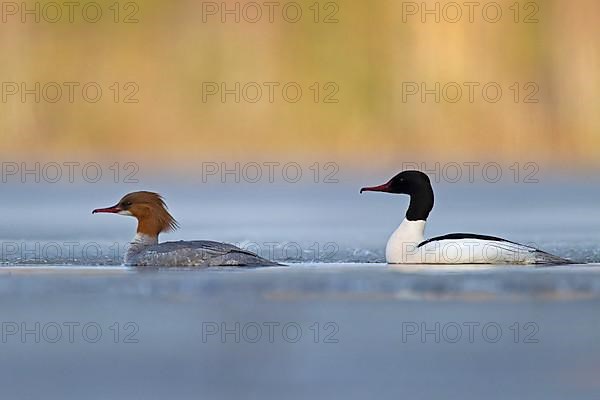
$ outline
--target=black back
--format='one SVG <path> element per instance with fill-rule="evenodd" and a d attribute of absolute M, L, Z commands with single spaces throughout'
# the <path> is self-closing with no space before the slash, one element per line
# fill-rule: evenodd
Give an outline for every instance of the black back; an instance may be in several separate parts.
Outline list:
<path fill-rule="evenodd" d="M 436 241 L 447 240 L 468 239 L 487 240 L 494 241 L 505 242 L 513 244 L 519 244 L 502 238 L 492 236 L 475 234 L 465 233 L 452 233 L 454 234 L 449 234 L 432 238 L 422 242 L 417 247 L 421 247 L 429 243 Z"/>

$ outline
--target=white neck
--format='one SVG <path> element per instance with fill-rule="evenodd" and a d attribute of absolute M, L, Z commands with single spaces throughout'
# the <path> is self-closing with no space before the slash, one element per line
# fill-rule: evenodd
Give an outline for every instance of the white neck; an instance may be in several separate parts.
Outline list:
<path fill-rule="evenodd" d="M 152 236 L 141 233 L 137 233 L 136 235 L 130 243 L 127 250 L 125 257 L 125 263 L 127 263 L 129 258 L 133 255 L 138 253 L 144 249 L 145 247 L 154 245 L 158 244 L 158 236 Z"/>
<path fill-rule="evenodd" d="M 411 255 L 415 255 L 418 244 L 424 241 L 424 234 L 426 223 L 424 220 L 412 221 L 404 219 L 398 228 L 393 233 L 388 240 L 386 248 L 386 261 L 391 264 L 406 263 L 411 263 Z"/>

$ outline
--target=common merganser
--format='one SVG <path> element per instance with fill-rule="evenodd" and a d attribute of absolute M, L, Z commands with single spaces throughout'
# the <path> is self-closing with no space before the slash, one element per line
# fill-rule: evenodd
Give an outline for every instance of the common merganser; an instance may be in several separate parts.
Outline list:
<path fill-rule="evenodd" d="M 456 233 L 424 240 L 424 232 L 427 219 L 434 205 L 434 193 L 428 176 L 422 172 L 407 170 L 399 173 L 388 182 L 379 186 L 361 188 L 360 193 L 365 191 L 384 192 L 396 194 L 406 194 L 410 196 L 410 202 L 405 218 L 389 239 L 386 246 L 386 259 L 389 264 L 567 264 L 572 262 L 565 259 L 531 247 L 496 237 L 476 234 Z"/>
<path fill-rule="evenodd" d="M 91 214 L 100 213 L 113 213 L 134 217 L 138 220 L 137 233 L 127 250 L 124 260 L 124 265 L 139 266 L 205 267 L 214 266 L 250 266 L 252 267 L 281 265 L 262 258 L 251 252 L 239 248 L 230 244 L 211 241 L 183 241 L 158 243 L 159 233 L 172 231 L 178 228 L 178 223 L 168 211 L 162 196 L 156 193 L 143 191 L 126 194 L 115 206 L 93 210 Z"/>

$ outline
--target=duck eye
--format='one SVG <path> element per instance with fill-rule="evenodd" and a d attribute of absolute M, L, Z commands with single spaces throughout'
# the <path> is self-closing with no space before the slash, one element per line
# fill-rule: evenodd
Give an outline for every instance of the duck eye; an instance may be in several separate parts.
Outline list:
<path fill-rule="evenodd" d="M 132 205 L 133 204 L 129 201 L 125 202 L 122 204 L 126 207 L 128 207 Z"/>

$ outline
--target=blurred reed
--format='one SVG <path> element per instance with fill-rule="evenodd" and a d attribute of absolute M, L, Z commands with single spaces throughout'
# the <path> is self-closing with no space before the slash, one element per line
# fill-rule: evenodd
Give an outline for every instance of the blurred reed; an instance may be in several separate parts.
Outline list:
<path fill-rule="evenodd" d="M 508 9 L 515 1 L 499 1 L 506 13 L 498 23 L 485 22 L 477 13 L 475 22 L 434 22 L 431 16 L 422 24 L 418 14 L 403 22 L 403 2 L 387 0 L 374 2 L 338 1 L 337 23 L 315 23 L 308 11 L 314 0 L 297 2 L 306 13 L 298 23 L 288 23 L 278 16 L 272 24 L 264 16 L 260 22 L 220 22 L 220 14 L 202 21 L 204 2 L 192 0 L 166 1 L 146 0 L 138 2 L 137 24 L 114 23 L 112 13 L 93 24 L 76 17 L 74 21 L 23 23 L 10 15 L 0 24 L 1 82 L 26 82 L 31 88 L 35 82 L 98 82 L 103 90 L 103 99 L 97 103 L 60 101 L 36 103 L 30 95 L 24 103 L 15 95 L 0 103 L 0 153 L 4 158 L 135 157 L 147 159 L 159 166 L 195 159 L 264 159 L 284 156 L 347 160 L 365 168 L 402 159 L 537 161 L 561 165 L 598 165 L 600 152 L 599 73 L 600 2 L 593 0 L 564 1 L 550 0 L 539 1 L 538 23 L 515 23 Z M 296 103 L 282 101 L 236 102 L 221 102 L 218 95 L 202 101 L 203 83 L 270 82 L 297 82 L 304 89 L 302 100 Z M 403 100 L 403 82 L 426 82 L 431 89 L 435 82 L 496 82 L 504 89 L 502 100 L 493 104 L 482 100 L 435 103 L 432 95 L 422 104 L 419 95 Z M 336 82 L 338 103 L 313 102 L 309 87 L 314 83 Z M 138 103 L 113 102 L 112 83 L 136 82 Z M 538 85 L 537 103 L 514 102 L 509 87 L 519 81 L 522 99 L 529 91 L 522 86 L 531 81 Z M 97 1 L 106 13 L 114 0 Z M 50 2 L 25 1 L 30 8 Z M 523 10 L 529 1 L 520 0 L 519 7 Z M 226 6 L 233 9 L 235 1 L 226 1 Z M 435 1 L 424 2 L 433 9 Z"/>

